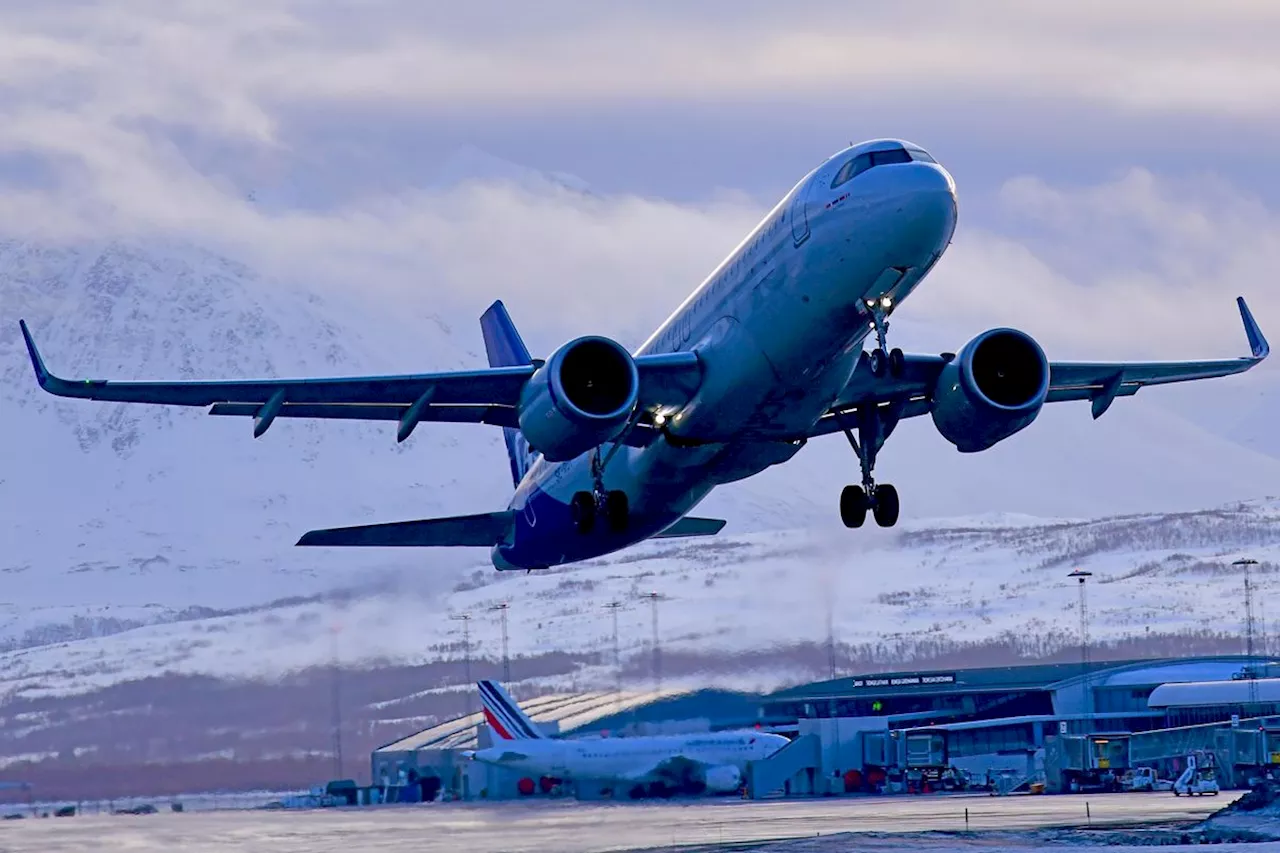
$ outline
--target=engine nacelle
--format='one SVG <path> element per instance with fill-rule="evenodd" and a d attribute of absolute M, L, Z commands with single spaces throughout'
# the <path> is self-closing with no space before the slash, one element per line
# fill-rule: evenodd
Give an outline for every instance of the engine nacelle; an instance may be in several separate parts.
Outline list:
<path fill-rule="evenodd" d="M 731 793 L 740 789 L 742 782 L 742 772 L 734 765 L 722 765 L 706 768 L 704 775 L 704 782 L 708 791 L 718 793 Z"/>
<path fill-rule="evenodd" d="M 607 338 L 591 336 L 576 339 L 562 346 L 527 382 L 519 406 L 519 427 L 530 446 L 550 461 L 566 461 L 618 436 L 629 421 L 638 403 L 639 373 L 633 358 L 621 345 Z"/>
<path fill-rule="evenodd" d="M 934 391 L 933 421 L 940 434 L 964 453 L 985 450 L 1031 424 L 1040 412 L 1048 393 L 1050 370 L 1048 361 L 1038 343 L 1024 332 L 1002 328 L 989 330 L 972 339 L 940 373 Z"/>

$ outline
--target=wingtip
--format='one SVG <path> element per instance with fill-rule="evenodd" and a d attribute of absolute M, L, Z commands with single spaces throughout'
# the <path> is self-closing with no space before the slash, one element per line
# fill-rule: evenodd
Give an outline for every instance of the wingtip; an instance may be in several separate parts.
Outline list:
<path fill-rule="evenodd" d="M 1237 296 L 1237 302 L 1251 349 L 1252 357 L 1257 360 L 1265 359 L 1269 355 L 1270 349 L 1269 344 L 1253 316 L 1243 296 Z"/>
<path fill-rule="evenodd" d="M 46 387 L 50 376 L 27 325 L 24 319 L 20 319 L 19 324 L 30 359 L 38 382 L 41 387 Z"/>

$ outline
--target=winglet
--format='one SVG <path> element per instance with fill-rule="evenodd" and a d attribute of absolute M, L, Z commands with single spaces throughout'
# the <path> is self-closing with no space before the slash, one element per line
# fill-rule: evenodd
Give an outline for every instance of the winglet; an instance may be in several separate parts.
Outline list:
<path fill-rule="evenodd" d="M 1269 355 L 1270 347 L 1246 303 L 1243 297 L 1237 297 L 1237 302 L 1245 329 L 1250 345 L 1253 358 L 1260 361 Z"/>
<path fill-rule="evenodd" d="M 20 320 L 19 325 L 40 387 L 47 389 L 51 375 L 47 369 L 24 320 Z"/>

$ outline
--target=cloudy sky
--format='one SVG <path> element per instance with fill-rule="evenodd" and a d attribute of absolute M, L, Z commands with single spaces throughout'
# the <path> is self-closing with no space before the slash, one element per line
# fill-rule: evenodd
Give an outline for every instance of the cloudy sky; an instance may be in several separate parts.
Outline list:
<path fill-rule="evenodd" d="M 956 175 L 962 216 L 954 245 L 927 287 L 901 313 L 901 343 L 938 351 L 991 324 L 1020 324 L 1060 357 L 1235 355 L 1243 345 L 1231 297 L 1248 295 L 1265 327 L 1279 328 L 1280 211 L 1280 6 L 1268 0 L 1223 0 L 1210 5 L 1139 0 L 1028 4 L 1019 0 L 896 3 L 802 2 L 437 2 L 366 0 L 358 3 L 50 0 L 0 11 L 0 229 L 11 236 L 58 240 L 165 234 L 227 251 L 276 277 L 362 292 L 371 302 L 418 294 L 469 315 L 503 295 L 542 348 L 591 328 L 635 342 L 662 318 L 799 176 L 850 140 L 903 136 L 929 148 Z M 577 176 L 595 192 L 588 199 L 545 183 L 496 180 L 486 155 L 538 170 Z M 479 159 L 478 181 L 458 181 Z"/>

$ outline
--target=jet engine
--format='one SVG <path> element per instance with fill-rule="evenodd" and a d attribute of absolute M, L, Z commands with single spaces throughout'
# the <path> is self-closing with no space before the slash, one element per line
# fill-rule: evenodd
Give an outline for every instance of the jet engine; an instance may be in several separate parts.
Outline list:
<path fill-rule="evenodd" d="M 1031 424 L 1038 415 L 1047 397 L 1050 371 L 1048 360 L 1037 342 L 1025 333 L 1012 329 L 991 329 L 975 337 L 941 371 L 934 390 L 932 417 L 938 432 L 962 452 L 975 452 L 985 450 Z"/>
<path fill-rule="evenodd" d="M 708 791 L 716 793 L 730 793 L 738 790 L 742 783 L 742 774 L 736 766 L 730 765 L 721 765 L 707 768 L 704 774 L 704 782 Z"/>
<path fill-rule="evenodd" d="M 633 358 L 621 345 L 607 338 L 592 336 L 578 338 L 562 346 L 533 375 L 526 384 L 519 407 L 519 427 L 530 446 L 551 462 L 566 461 L 618 436 L 626 426 L 638 403 L 639 373 Z"/>

